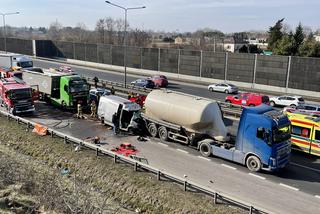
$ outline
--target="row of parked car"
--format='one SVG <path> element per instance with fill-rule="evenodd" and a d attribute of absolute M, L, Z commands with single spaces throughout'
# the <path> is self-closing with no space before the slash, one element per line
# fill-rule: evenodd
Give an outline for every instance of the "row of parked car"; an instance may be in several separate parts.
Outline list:
<path fill-rule="evenodd" d="M 230 95 L 225 98 L 225 102 L 239 105 L 255 107 L 263 103 L 272 106 L 278 106 L 285 107 L 284 111 L 300 113 L 305 113 L 312 114 L 320 116 L 320 105 L 314 104 L 306 104 L 303 97 L 294 95 L 287 95 L 270 97 L 268 96 L 255 93 L 238 93 L 239 91 L 238 87 L 232 84 L 226 83 L 219 83 L 215 84 L 208 85 L 208 90 L 214 92 L 212 91 L 222 92 L 228 94 L 237 94 L 235 95 Z"/>

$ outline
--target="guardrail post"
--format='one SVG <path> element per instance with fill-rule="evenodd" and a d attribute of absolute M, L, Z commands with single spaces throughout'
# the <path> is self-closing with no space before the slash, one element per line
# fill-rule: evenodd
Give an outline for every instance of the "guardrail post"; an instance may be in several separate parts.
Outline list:
<path fill-rule="evenodd" d="M 113 46 L 111 44 L 110 46 L 110 60 L 111 66 L 113 64 L 113 60 L 112 53 Z"/>
<path fill-rule="evenodd" d="M 134 171 L 137 171 L 138 165 L 138 163 L 136 161 L 134 164 Z"/>
<path fill-rule="evenodd" d="M 97 62 L 98 64 L 99 62 L 99 44 L 97 44 L 97 49 L 96 54 L 97 58 L 96 56 Z"/>
<path fill-rule="evenodd" d="M 199 76 L 201 80 L 202 74 L 202 70 L 203 56 L 203 52 L 201 49 L 200 54 L 200 59 L 199 72 Z"/>
<path fill-rule="evenodd" d="M 161 55 L 161 50 L 162 49 L 158 48 L 158 70 L 159 72 L 161 67 L 160 66 L 161 57 L 160 59 Z"/>
<path fill-rule="evenodd" d="M 8 121 L 10 121 L 10 115 L 8 113 L 7 116 Z"/>
<path fill-rule="evenodd" d="M 31 123 L 27 122 L 27 127 L 26 131 L 29 132 L 30 124 Z"/>
<path fill-rule="evenodd" d="M 84 49 L 84 53 L 85 61 L 87 61 L 87 55 L 86 57 L 87 53 L 87 45 L 88 44 L 84 43 L 84 47 L 85 45 Z"/>
<path fill-rule="evenodd" d="M 99 148 L 96 148 L 96 156 L 99 156 Z"/>
<path fill-rule="evenodd" d="M 140 69 L 142 69 L 143 63 L 143 48 L 140 48 Z"/>
<path fill-rule="evenodd" d="M 286 88 L 285 89 L 286 93 L 287 93 L 289 85 L 290 72 L 291 68 L 291 61 L 292 57 L 290 55 L 288 58 L 287 72 L 286 79 Z"/>
<path fill-rule="evenodd" d="M 157 173 L 157 180 L 160 181 L 161 179 L 161 172 L 159 170 Z"/>
<path fill-rule="evenodd" d="M 227 77 L 228 63 L 228 52 L 226 52 L 225 55 L 225 70 L 224 68 L 225 73 L 224 77 L 225 83 L 227 81 Z"/>
<path fill-rule="evenodd" d="M 180 69 L 180 62 L 181 58 L 180 60 L 181 56 L 181 51 L 182 50 L 178 49 L 178 62 L 177 71 L 178 77 L 179 79 Z"/>
<path fill-rule="evenodd" d="M 77 59 L 74 57 L 76 56 L 75 49 L 75 42 L 73 42 L 73 59 Z"/>
<path fill-rule="evenodd" d="M 67 144 L 68 143 L 67 140 L 67 136 L 64 136 L 64 143 Z"/>
<path fill-rule="evenodd" d="M 217 204 L 217 193 L 216 192 L 214 193 L 213 202 L 215 204 Z"/>
<path fill-rule="evenodd" d="M 252 88 L 255 88 L 256 75 L 257 63 L 257 56 L 259 55 L 255 54 L 254 57 L 254 64 L 253 73 Z"/>
<path fill-rule="evenodd" d="M 117 155 L 115 153 L 114 158 L 114 163 L 117 163 Z"/>
<path fill-rule="evenodd" d="M 50 132 L 52 139 L 54 136 L 54 131 L 52 129 L 51 134 Z"/>
<path fill-rule="evenodd" d="M 249 214 L 252 214 L 254 209 L 253 206 L 250 206 L 249 210 Z"/>
<path fill-rule="evenodd" d="M 20 122 L 19 118 L 17 118 L 17 122 L 19 125 Z"/>
<path fill-rule="evenodd" d="M 187 181 L 184 181 L 184 191 L 187 191 Z"/>

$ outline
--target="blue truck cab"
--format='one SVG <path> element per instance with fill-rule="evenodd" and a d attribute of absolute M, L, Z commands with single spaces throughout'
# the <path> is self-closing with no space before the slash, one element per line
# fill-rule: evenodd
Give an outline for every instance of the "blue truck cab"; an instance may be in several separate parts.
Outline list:
<path fill-rule="evenodd" d="M 291 150 L 290 143 L 290 122 L 288 118 L 279 111 L 274 110 L 272 107 L 263 104 L 255 108 L 250 107 L 244 108 L 240 120 L 237 134 L 235 138 L 231 138 L 230 142 L 223 142 L 212 141 L 209 143 L 208 141 L 201 144 L 199 150 L 204 156 L 203 151 L 208 155 L 208 150 L 212 155 L 245 165 L 247 166 L 250 171 L 257 171 L 261 170 L 274 171 L 283 168 L 288 164 Z"/>

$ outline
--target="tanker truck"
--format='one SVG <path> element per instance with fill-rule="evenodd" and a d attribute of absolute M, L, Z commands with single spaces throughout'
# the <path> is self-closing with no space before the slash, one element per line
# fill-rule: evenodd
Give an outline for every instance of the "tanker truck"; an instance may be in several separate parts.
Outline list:
<path fill-rule="evenodd" d="M 267 105 L 262 105 L 258 107 L 252 107 L 244 108 L 240 119 L 237 133 L 234 136 L 229 133 L 224 123 L 222 114 L 219 106 L 216 101 L 176 92 L 164 90 L 155 90 L 149 93 L 145 101 L 145 110 L 141 115 L 145 123 L 147 129 L 152 137 L 159 137 L 161 141 L 172 141 L 187 145 L 200 151 L 203 156 L 208 157 L 212 155 L 245 165 L 251 171 L 257 171 L 261 170 L 274 171 L 284 167 L 288 164 L 291 149 L 289 141 L 290 137 L 290 122 L 288 118 L 280 112 Z"/>

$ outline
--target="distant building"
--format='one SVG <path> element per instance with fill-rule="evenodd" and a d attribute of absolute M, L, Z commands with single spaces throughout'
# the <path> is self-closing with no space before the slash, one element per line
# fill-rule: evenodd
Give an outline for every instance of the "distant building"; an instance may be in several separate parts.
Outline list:
<path fill-rule="evenodd" d="M 191 39 L 186 40 L 188 39 L 179 36 L 175 38 L 174 43 L 177 45 L 184 45 L 189 44 L 190 40 Z"/>
<path fill-rule="evenodd" d="M 224 39 L 223 43 L 223 47 L 224 51 L 229 52 L 236 53 L 234 52 L 239 52 L 239 49 L 248 44 L 248 42 L 242 41 L 234 41 L 236 40 L 232 37 L 228 37 Z"/>
<path fill-rule="evenodd" d="M 314 35 L 314 39 L 318 42 L 320 42 L 320 35 Z"/>

